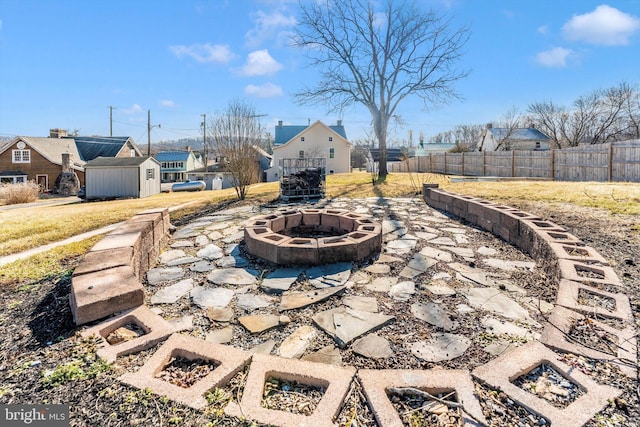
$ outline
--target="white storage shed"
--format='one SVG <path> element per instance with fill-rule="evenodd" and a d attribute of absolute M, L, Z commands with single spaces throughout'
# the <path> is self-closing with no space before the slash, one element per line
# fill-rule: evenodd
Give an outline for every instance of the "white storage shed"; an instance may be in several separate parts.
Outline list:
<path fill-rule="evenodd" d="M 85 169 L 85 192 L 87 200 L 96 199 L 127 198 L 141 198 L 160 193 L 161 189 L 160 163 L 152 157 L 133 157 L 113 158 L 99 157 L 83 165 Z"/>

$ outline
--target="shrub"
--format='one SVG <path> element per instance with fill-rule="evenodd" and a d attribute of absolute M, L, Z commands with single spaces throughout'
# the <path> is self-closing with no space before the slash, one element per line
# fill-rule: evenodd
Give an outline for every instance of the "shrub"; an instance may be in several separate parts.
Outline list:
<path fill-rule="evenodd" d="M 14 184 L 6 183 L 0 184 L 0 199 L 4 199 L 6 204 L 16 204 L 32 202 L 38 199 L 40 192 L 40 188 L 38 184 L 33 181 Z"/>

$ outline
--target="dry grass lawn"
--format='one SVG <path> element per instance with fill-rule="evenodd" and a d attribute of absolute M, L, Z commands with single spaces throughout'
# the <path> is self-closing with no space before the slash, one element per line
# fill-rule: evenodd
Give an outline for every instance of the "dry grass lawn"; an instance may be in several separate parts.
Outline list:
<path fill-rule="evenodd" d="M 507 204 L 515 204 L 519 201 L 538 201 L 550 203 L 562 203 L 603 209 L 613 214 L 640 215 L 640 183 L 554 182 L 548 181 L 451 182 L 446 176 L 430 174 L 391 174 L 384 180 L 372 185 L 371 175 L 365 172 L 327 176 L 326 198 L 403 197 L 419 197 L 423 183 L 437 183 L 446 190 Z M 0 210 L 0 256 L 17 253 L 125 220 L 141 210 L 160 207 L 179 207 L 172 215 L 174 219 L 203 210 L 221 202 L 235 200 L 236 196 L 233 188 L 220 191 L 165 193 L 142 199 L 134 199 L 80 203 L 56 206 L 27 206 L 14 209 Z M 74 255 L 84 253 L 90 246 L 75 244 L 70 247 L 47 252 L 50 259 L 44 254 L 26 264 L 13 263 L 10 268 L 14 273 L 7 272 L 7 266 L 0 270 L 0 274 L 5 280 L 9 277 L 40 277 L 40 273 Z M 246 202 L 258 204 L 278 198 L 278 183 L 258 183 L 249 189 Z M 33 275 L 25 275 L 29 269 L 33 270 Z"/>

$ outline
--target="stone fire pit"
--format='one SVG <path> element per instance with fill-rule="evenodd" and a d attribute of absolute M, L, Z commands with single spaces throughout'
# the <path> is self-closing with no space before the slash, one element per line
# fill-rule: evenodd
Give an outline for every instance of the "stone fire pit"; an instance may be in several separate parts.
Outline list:
<path fill-rule="evenodd" d="M 382 243 L 382 226 L 368 216 L 337 209 L 306 209 L 286 211 L 275 214 L 256 217 L 251 219 L 245 228 L 244 235 L 247 251 L 251 254 L 279 265 L 319 265 L 345 261 L 358 261 L 380 252 Z"/>

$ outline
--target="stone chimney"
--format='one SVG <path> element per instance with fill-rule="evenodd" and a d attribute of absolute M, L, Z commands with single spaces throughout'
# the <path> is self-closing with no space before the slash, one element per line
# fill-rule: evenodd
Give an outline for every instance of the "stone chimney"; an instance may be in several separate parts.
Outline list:
<path fill-rule="evenodd" d="M 486 127 L 487 129 L 491 129 L 493 127 L 492 123 L 487 123 Z"/>
<path fill-rule="evenodd" d="M 63 129 L 57 128 L 52 128 L 54 129 L 50 129 L 50 132 L 49 137 L 52 138 L 62 138 L 67 136 L 67 131 Z"/>
<path fill-rule="evenodd" d="M 185 148 L 186 151 L 189 152 L 191 151 L 191 148 L 188 144 Z"/>
<path fill-rule="evenodd" d="M 63 173 L 68 172 L 72 172 L 71 165 L 72 167 L 71 158 L 71 154 L 67 152 L 62 154 L 62 171 Z"/>
<path fill-rule="evenodd" d="M 530 123 L 529 127 L 533 129 L 535 129 L 535 123 L 531 122 L 533 123 Z"/>

